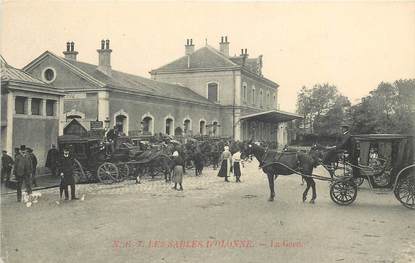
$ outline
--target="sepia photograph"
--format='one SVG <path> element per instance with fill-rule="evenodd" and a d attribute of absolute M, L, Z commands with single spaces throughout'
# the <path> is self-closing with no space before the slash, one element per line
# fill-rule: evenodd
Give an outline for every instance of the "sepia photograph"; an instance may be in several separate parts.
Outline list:
<path fill-rule="evenodd" d="M 168 1 L 110 0 L 81 1 L 59 0 L 2 0 L 0 6 L 1 147 L 0 226 L 0 263 L 136 262 L 141 263 L 266 263 L 270 262 L 329 263 L 413 263 L 415 257 L 415 1 L 280 1 L 172 0 Z"/>

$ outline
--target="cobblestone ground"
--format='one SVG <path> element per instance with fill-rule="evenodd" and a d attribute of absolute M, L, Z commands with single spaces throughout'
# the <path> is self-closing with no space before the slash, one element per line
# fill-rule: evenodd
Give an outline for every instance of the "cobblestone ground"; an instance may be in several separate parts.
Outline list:
<path fill-rule="evenodd" d="M 304 186 L 300 185 L 301 179 L 297 176 L 282 177 L 277 180 L 277 198 L 275 202 L 266 202 L 269 193 L 266 179 L 257 167 L 257 163 L 252 162 L 243 169 L 242 183 L 224 183 L 222 178 L 216 177 L 216 171 L 207 168 L 202 176 L 196 178 L 191 170 L 184 180 L 184 192 L 171 190 L 172 185 L 160 180 L 144 179 L 142 184 L 136 184 L 132 181 L 109 185 L 90 184 L 77 186 L 78 197 L 84 196 L 84 201 L 58 201 L 58 189 L 43 189 L 40 201 L 29 208 L 15 201 L 15 195 L 8 195 L 2 198 L 2 253 L 4 262 L 183 262 L 415 262 L 415 212 L 401 206 L 391 193 L 378 194 L 370 192 L 365 185 L 360 188 L 356 202 L 348 207 L 337 206 L 330 200 L 327 182 L 317 182 L 318 198 L 316 204 L 302 203 L 301 196 Z M 321 168 L 315 173 L 324 174 Z"/>

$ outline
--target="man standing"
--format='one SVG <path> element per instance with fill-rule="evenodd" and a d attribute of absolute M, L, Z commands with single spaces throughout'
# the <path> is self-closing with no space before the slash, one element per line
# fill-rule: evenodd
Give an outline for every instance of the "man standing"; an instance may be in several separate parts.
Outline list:
<path fill-rule="evenodd" d="M 30 176 L 32 172 L 32 162 L 27 152 L 25 145 L 20 146 L 20 153 L 16 153 L 15 162 L 15 175 L 17 182 L 17 201 L 21 203 L 22 193 L 22 185 L 24 182 L 26 190 L 27 194 L 32 194 Z"/>
<path fill-rule="evenodd" d="M 28 154 L 31 160 L 32 166 L 31 181 L 33 185 L 33 186 L 37 187 L 36 178 L 37 163 L 38 163 L 37 159 L 34 153 L 33 154 L 33 149 L 29 148 L 27 148 Z"/>
<path fill-rule="evenodd" d="M 69 185 L 71 189 L 71 200 L 76 200 L 78 199 L 75 194 L 75 180 L 73 174 L 74 160 L 72 156 L 70 155 L 69 150 L 68 148 L 65 148 L 63 153 L 64 153 L 60 163 L 59 172 L 60 175 L 62 179 L 61 184 L 61 189 L 63 189 L 65 196 L 65 200 L 69 200 L 69 196 L 68 187 Z"/>
<path fill-rule="evenodd" d="M 6 182 L 6 184 L 9 182 L 12 168 L 14 163 L 12 157 L 7 154 L 7 151 L 3 150 L 2 152 L 2 156 L 1 160 L 2 162 L 1 179 L 1 183 Z"/>
<path fill-rule="evenodd" d="M 59 153 L 54 144 L 52 144 L 52 146 L 50 150 L 48 152 L 45 166 L 50 169 L 51 172 L 53 177 L 57 176 L 57 168 L 59 164 Z"/>

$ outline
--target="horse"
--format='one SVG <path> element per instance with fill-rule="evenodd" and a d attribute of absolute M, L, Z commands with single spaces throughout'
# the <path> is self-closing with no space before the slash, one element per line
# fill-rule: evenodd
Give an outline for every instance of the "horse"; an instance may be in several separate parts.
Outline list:
<path fill-rule="evenodd" d="M 312 198 L 309 203 L 314 203 L 317 197 L 315 183 L 314 179 L 311 177 L 313 169 L 319 164 L 319 152 L 313 150 L 308 154 L 301 152 L 294 151 L 278 152 L 275 150 L 267 150 L 263 147 L 249 142 L 242 147 L 241 158 L 246 158 L 252 154 L 258 160 L 263 171 L 267 175 L 270 191 L 270 196 L 268 201 L 274 201 L 275 196 L 274 183 L 278 176 L 279 175 L 301 174 L 307 184 L 306 188 L 303 193 L 302 200 L 305 203 L 309 189 L 312 188 Z"/>

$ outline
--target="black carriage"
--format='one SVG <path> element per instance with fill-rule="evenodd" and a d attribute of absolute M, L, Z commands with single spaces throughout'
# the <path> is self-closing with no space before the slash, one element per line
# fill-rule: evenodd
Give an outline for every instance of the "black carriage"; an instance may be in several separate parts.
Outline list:
<path fill-rule="evenodd" d="M 369 185 L 370 189 L 389 189 L 393 191 L 397 199 L 406 207 L 411 208 L 415 208 L 415 182 L 414 139 L 412 136 L 395 134 L 367 134 L 365 135 L 355 135 L 351 137 L 350 152 L 345 153 L 339 166 L 331 170 L 334 176 L 330 186 L 330 196 L 333 201 L 340 205 L 349 205 L 355 201 L 357 194 L 357 187 L 366 179 Z"/>

